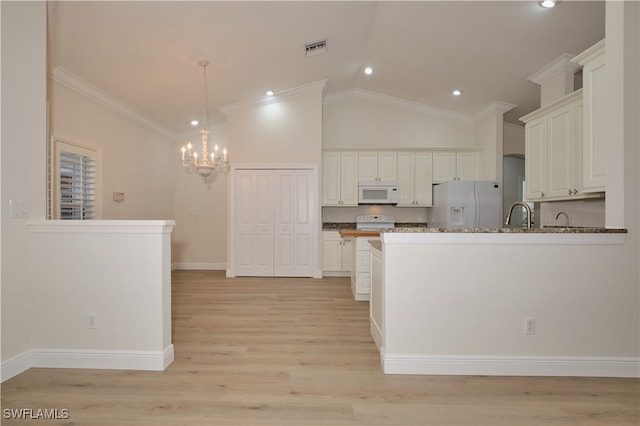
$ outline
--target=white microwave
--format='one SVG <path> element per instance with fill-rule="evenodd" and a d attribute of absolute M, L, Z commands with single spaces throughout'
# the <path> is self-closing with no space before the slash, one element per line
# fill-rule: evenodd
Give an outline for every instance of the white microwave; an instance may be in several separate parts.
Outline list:
<path fill-rule="evenodd" d="M 395 182 L 378 182 L 359 182 L 358 187 L 359 196 L 358 203 L 362 205 L 371 204 L 390 204 L 395 205 L 398 201 L 398 184 Z"/>

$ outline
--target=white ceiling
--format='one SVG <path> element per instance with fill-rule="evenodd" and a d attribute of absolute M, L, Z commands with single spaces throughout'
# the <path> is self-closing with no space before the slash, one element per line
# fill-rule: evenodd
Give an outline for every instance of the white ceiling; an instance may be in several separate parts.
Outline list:
<path fill-rule="evenodd" d="M 190 131 L 189 120 L 202 117 L 202 69 L 197 62 L 206 57 L 211 63 L 207 69 L 210 107 L 209 124 L 224 121 L 226 116 L 217 107 L 257 98 L 268 89 L 283 90 L 326 79 L 325 95 L 348 89 L 358 88 L 426 104 L 465 114 L 475 114 L 494 100 L 518 105 L 504 117 L 511 122 L 539 107 L 539 86 L 526 79 L 563 54 L 577 54 L 604 38 L 604 2 L 562 0 L 554 9 L 543 9 L 534 1 L 413 1 L 409 2 L 335 1 L 246 2 L 242 1 L 158 1 L 124 2 L 66 1 L 49 3 L 49 67 L 60 67 L 116 98 L 172 133 L 179 134 Z M 304 43 L 327 37 L 327 54 L 305 58 Z M 362 71 L 367 64 L 374 68 L 373 76 L 365 76 Z M 454 87 L 463 90 L 463 96 L 452 97 Z"/>

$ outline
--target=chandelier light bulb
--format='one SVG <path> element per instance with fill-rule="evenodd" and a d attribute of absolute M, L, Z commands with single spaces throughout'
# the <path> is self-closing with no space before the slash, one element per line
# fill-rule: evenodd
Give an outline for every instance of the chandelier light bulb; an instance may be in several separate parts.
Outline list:
<path fill-rule="evenodd" d="M 364 73 L 367 75 L 371 75 L 373 71 L 371 67 L 367 67 L 364 69 Z"/>

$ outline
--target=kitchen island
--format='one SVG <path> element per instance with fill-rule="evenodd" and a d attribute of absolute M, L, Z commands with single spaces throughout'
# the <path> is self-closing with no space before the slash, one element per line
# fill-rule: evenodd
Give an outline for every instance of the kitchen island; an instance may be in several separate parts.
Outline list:
<path fill-rule="evenodd" d="M 378 347 L 384 372 L 394 374 L 534 375 L 640 377 L 640 353 L 639 288 L 633 271 L 627 270 L 638 265 L 637 253 L 625 249 L 627 234 L 623 229 L 549 227 L 540 229 L 475 229 L 457 230 L 426 228 L 398 228 L 382 232 L 380 242 L 371 244 L 371 333 Z"/>

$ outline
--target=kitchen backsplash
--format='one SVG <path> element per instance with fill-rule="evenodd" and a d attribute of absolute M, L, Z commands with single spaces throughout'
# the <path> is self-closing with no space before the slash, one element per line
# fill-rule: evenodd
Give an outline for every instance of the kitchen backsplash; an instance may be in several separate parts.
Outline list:
<path fill-rule="evenodd" d="M 562 214 L 556 221 L 556 216 L 561 212 L 566 213 L 569 218 L 569 224 L 572 226 L 605 227 L 605 199 L 589 200 L 564 201 L 540 203 L 539 214 L 542 225 L 566 225 L 566 218 Z"/>
<path fill-rule="evenodd" d="M 425 208 L 411 207 L 405 208 L 386 205 L 367 205 L 369 206 L 346 207 L 322 207 L 322 223 L 334 223 L 355 222 L 358 215 L 390 215 L 395 217 L 397 223 L 423 223 L 428 222 L 430 208 Z"/>

